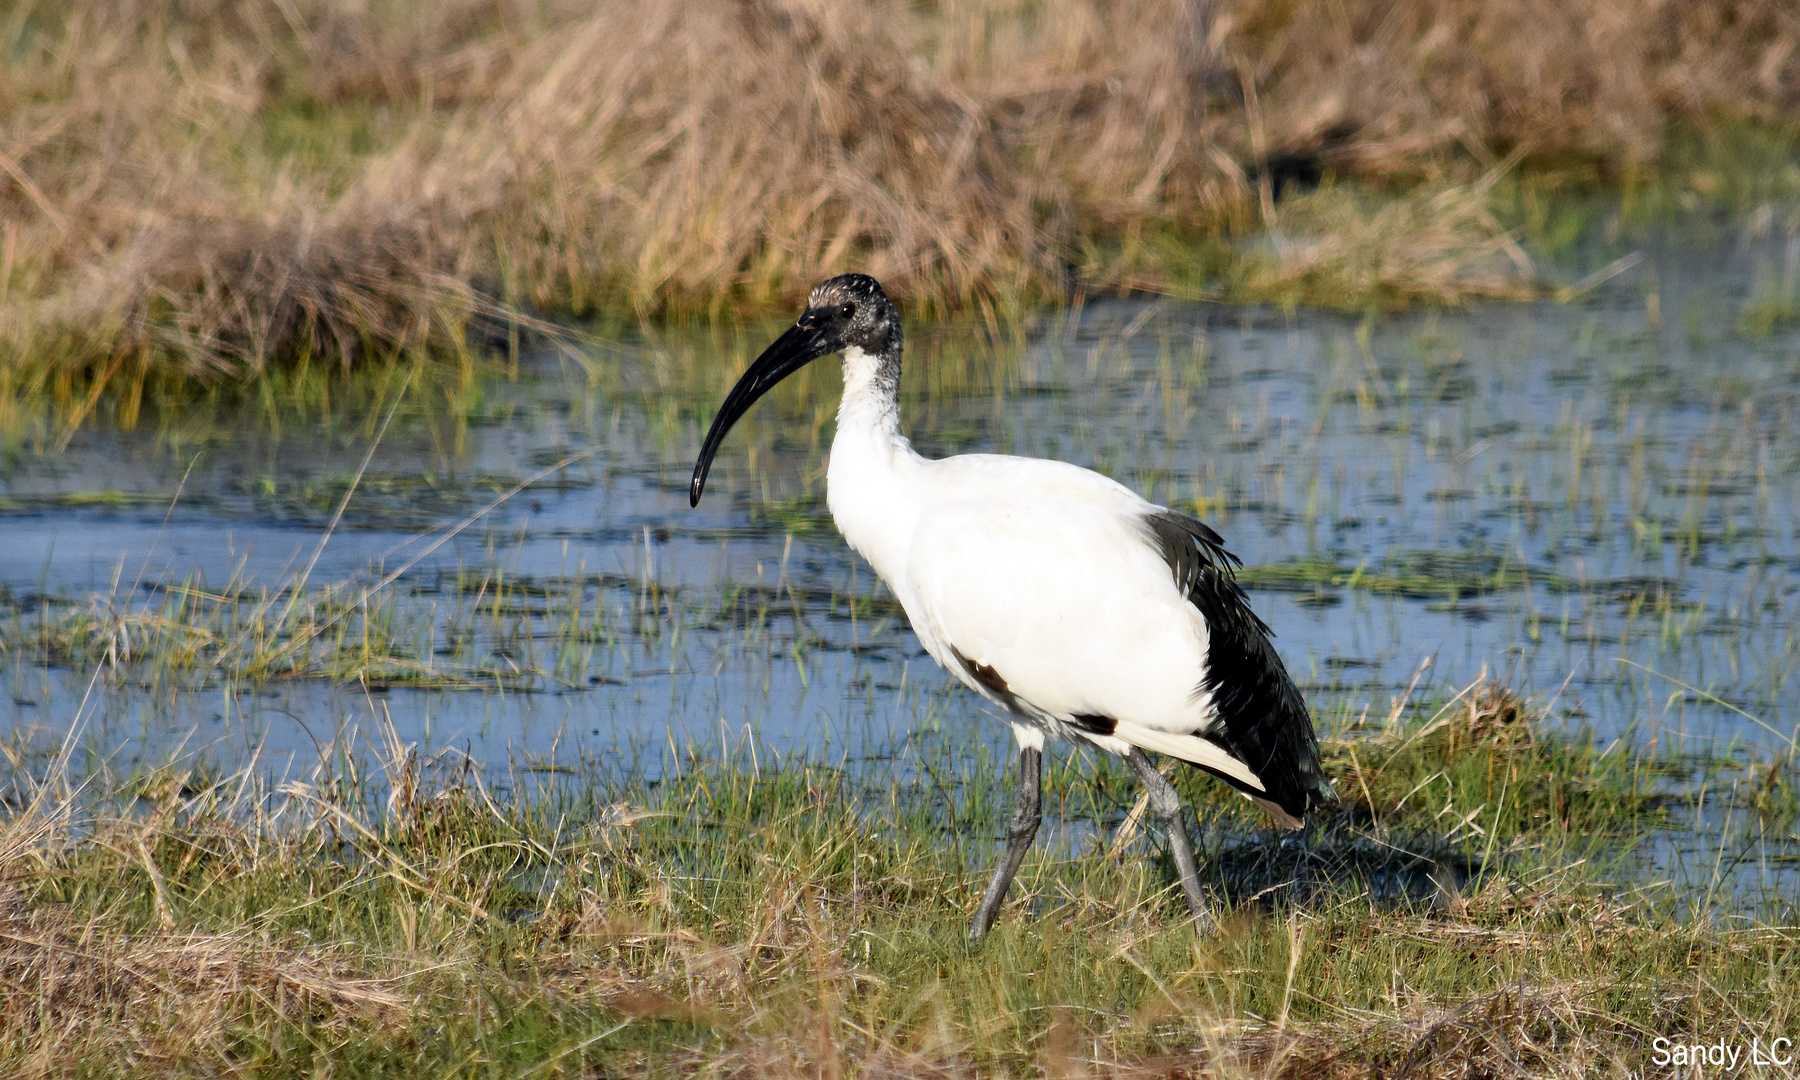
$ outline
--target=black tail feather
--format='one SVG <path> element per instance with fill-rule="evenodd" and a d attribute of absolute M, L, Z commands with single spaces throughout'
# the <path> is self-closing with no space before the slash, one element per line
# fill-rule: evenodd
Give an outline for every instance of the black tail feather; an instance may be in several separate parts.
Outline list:
<path fill-rule="evenodd" d="M 1333 804 L 1337 797 L 1321 767 L 1316 734 L 1304 699 L 1272 645 L 1268 626 L 1252 611 L 1233 571 L 1241 562 L 1224 548 L 1222 538 L 1202 522 L 1171 510 L 1159 510 L 1146 518 L 1147 527 L 1185 596 L 1202 614 L 1210 633 L 1205 675 L 1195 694 L 1209 696 L 1217 715 L 1210 727 L 1194 733 L 1220 745 L 1254 771 L 1266 787 L 1263 796 L 1296 818 L 1303 818 L 1309 809 Z"/>

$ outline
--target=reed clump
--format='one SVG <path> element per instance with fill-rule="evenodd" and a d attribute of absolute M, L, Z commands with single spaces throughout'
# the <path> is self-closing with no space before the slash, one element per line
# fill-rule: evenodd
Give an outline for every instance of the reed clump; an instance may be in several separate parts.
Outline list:
<path fill-rule="evenodd" d="M 1657 166 L 1673 130 L 1783 121 L 1800 97 L 1800 22 L 1777 0 L 1728 0 L 1664 7 L 1431 0 L 1315 6 L 1250 0 L 839 5 L 793 0 L 578 4 L 562 0 L 382 0 L 352 7 L 315 0 L 146 0 L 78 7 L 33 0 L 0 15 L 8 61 L 0 78 L 0 342 L 12 380 L 45 381 L 67 367 L 130 380 L 151 367 L 217 379 L 315 355 L 340 364 L 417 349 L 460 352 L 522 314 L 714 312 L 792 303 L 818 275 L 853 267 L 877 274 L 920 312 L 1010 304 L 1086 288 L 1216 289 L 1225 280 L 1243 294 L 1356 303 L 1528 294 L 1542 285 L 1487 202 L 1493 179 L 1520 158 L 1629 184 Z M 1276 200 L 1326 175 L 1403 195 L 1399 213 L 1354 198 L 1283 211 Z M 1230 275 L 1241 239 L 1266 230 L 1281 238 Z"/>

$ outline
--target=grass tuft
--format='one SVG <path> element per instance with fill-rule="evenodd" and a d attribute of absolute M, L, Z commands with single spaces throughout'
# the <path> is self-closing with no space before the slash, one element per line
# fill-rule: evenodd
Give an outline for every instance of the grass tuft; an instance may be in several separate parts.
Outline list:
<path fill-rule="evenodd" d="M 1698 804 L 1745 806 L 1765 770 L 1794 781 L 1791 759 L 1671 759 L 1563 735 L 1509 690 L 1483 680 L 1443 703 L 1396 702 L 1389 716 L 1345 721 L 1326 744 L 1346 809 L 1297 840 L 1262 833 L 1230 793 L 1195 791 L 1211 886 L 1224 905 L 1221 933 L 1195 938 L 1155 837 L 1116 830 L 1138 793 L 1113 763 L 1079 758 L 1049 770 L 1048 805 L 1062 816 L 1027 862 L 999 924 L 979 949 L 962 936 L 1003 816 L 1005 762 L 922 733 L 885 758 L 834 764 L 778 757 L 742 742 L 692 746 L 555 780 L 485 772 L 459 755 L 424 755 L 386 730 L 376 746 L 326 748 L 313 774 L 272 789 L 257 762 L 227 774 L 190 763 L 78 774 L 55 752 L 9 747 L 8 815 L 0 824 L 0 969 L 10 988 L 0 1012 L 0 1067 L 17 1076 L 107 1073 L 290 1075 L 326 1067 L 382 1075 L 942 1076 L 1115 1073 L 1151 1076 L 1575 1076 L 1645 1068 L 1653 1034 L 1745 1041 L 1795 1022 L 1787 976 L 1800 954 L 1791 905 L 1757 921 L 1734 914 L 1728 884 L 1711 910 L 1671 886 L 1620 872 L 1701 823 Z M 1299 865 L 1382 848 L 1386 863 L 1345 861 L 1298 892 L 1276 885 Z M 345 772 L 346 751 L 370 763 Z"/>

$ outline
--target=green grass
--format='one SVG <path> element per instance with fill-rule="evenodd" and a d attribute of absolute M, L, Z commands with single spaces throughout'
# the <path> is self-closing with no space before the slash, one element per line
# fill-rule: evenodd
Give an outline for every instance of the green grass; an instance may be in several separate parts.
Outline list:
<path fill-rule="evenodd" d="M 1681 836 L 1702 792 L 1735 808 L 1739 831 L 1791 828 L 1796 776 L 1791 758 L 1688 758 L 1554 734 L 1490 683 L 1439 707 L 1338 722 L 1326 750 L 1346 808 L 1293 843 L 1261 831 L 1248 803 L 1184 772 L 1183 792 L 1198 805 L 1209 882 L 1224 906 L 1218 935 L 1193 934 L 1155 837 L 1111 838 L 1137 793 L 1120 767 L 1085 756 L 1052 755 L 1046 806 L 1071 826 L 1035 849 L 993 934 L 977 949 L 963 940 L 1006 801 L 1005 762 L 977 746 L 919 734 L 882 760 L 786 761 L 751 743 L 693 747 L 564 774 L 485 775 L 453 755 L 425 762 L 388 732 L 380 747 L 337 748 L 306 781 L 269 791 L 254 762 L 231 775 L 189 765 L 62 777 L 55 759 L 14 745 L 0 845 L 0 1067 L 15 1075 L 305 1075 L 319 1070 L 385 1076 L 770 1075 L 1034 1075 L 1128 1064 L 1154 1075 L 1468 1075 L 1577 1075 L 1644 1067 L 1654 1034 L 1742 1041 L 1791 1029 L 1799 945 L 1793 896 L 1766 898 L 1750 920 L 1727 882 L 1632 884 L 1658 837 Z"/>

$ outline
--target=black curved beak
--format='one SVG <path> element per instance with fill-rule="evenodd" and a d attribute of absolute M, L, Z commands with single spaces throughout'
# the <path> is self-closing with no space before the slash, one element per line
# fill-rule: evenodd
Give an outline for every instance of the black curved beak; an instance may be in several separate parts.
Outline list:
<path fill-rule="evenodd" d="M 690 507 L 698 506 L 713 459 L 724 438 L 733 425 L 759 399 L 783 379 L 813 360 L 836 351 L 834 344 L 822 331 L 802 321 L 786 331 L 753 362 L 728 394 L 709 430 L 697 459 L 690 486 Z"/>

